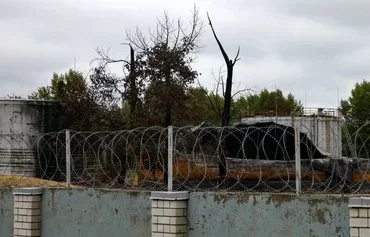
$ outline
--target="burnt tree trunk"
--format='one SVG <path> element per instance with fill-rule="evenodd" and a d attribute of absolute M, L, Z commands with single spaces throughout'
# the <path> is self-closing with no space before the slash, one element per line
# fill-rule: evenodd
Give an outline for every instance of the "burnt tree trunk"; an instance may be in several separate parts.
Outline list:
<path fill-rule="evenodd" d="M 130 109 L 130 114 L 134 115 L 136 112 L 137 97 L 136 78 L 135 56 L 134 50 L 132 46 L 130 44 L 130 72 L 129 76 L 130 92 L 130 99 L 129 103 Z"/>
<path fill-rule="evenodd" d="M 221 120 L 222 127 L 226 127 L 229 126 L 231 115 L 230 116 L 231 106 L 232 79 L 233 75 L 233 68 L 238 59 L 240 49 L 239 47 L 236 56 L 234 60 L 230 60 L 222 45 L 217 36 L 214 29 L 210 18 L 208 14 L 207 15 L 208 19 L 212 32 L 221 52 L 224 59 L 227 67 L 227 71 L 226 88 L 224 94 L 224 105 L 222 113 Z M 219 178 L 221 183 L 225 179 L 227 171 L 226 163 L 225 144 L 222 143 L 218 149 L 219 159 Z M 224 139 L 221 136 L 220 139 Z"/>
<path fill-rule="evenodd" d="M 231 117 L 231 111 L 230 113 L 231 107 L 231 98 L 232 86 L 233 66 L 231 59 L 227 64 L 227 73 L 226 86 L 224 100 L 224 106 L 222 114 L 222 127 L 229 126 L 230 121 Z"/>

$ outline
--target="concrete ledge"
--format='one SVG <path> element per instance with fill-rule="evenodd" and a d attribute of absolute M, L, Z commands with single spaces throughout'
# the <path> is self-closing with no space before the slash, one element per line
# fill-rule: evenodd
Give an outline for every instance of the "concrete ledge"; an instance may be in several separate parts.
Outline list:
<path fill-rule="evenodd" d="M 13 194 L 16 195 L 41 195 L 43 192 L 43 188 L 39 187 L 28 187 L 26 188 L 17 188 L 13 189 Z"/>
<path fill-rule="evenodd" d="M 361 207 L 370 208 L 370 197 L 353 197 L 355 198 L 350 198 L 349 201 L 349 205 L 350 209 L 352 207 Z"/>
<path fill-rule="evenodd" d="M 185 200 L 189 199 L 189 192 L 185 191 L 168 192 L 164 191 L 153 191 L 155 192 L 151 192 L 151 196 L 150 199 L 154 200 L 158 199 L 159 200 Z"/>

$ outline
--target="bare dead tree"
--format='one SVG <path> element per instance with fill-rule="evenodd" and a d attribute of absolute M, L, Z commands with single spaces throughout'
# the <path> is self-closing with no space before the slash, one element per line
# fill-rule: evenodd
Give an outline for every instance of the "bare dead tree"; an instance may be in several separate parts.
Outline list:
<path fill-rule="evenodd" d="M 148 53 L 155 45 L 162 44 L 173 51 L 192 52 L 196 51 L 200 47 L 199 42 L 199 38 L 202 33 L 203 29 L 203 23 L 200 18 L 199 14 L 199 10 L 194 6 L 190 23 L 189 30 L 185 25 L 181 18 L 173 19 L 170 18 L 167 12 L 164 12 L 163 18 L 157 18 L 157 23 L 156 27 L 154 31 L 150 30 L 148 34 L 143 33 L 140 29 L 136 28 L 135 32 L 126 31 L 126 37 L 129 43 L 135 47 L 136 51 L 140 52 Z"/>
<path fill-rule="evenodd" d="M 223 107 L 221 123 L 223 127 L 225 126 L 229 126 L 231 115 L 230 117 L 231 106 L 232 80 L 233 74 L 233 70 L 234 66 L 239 59 L 238 57 L 240 51 L 240 47 L 238 47 L 238 50 L 234 60 L 230 60 L 216 34 L 209 15 L 207 12 L 207 17 L 214 37 L 218 45 L 226 64 L 227 70 L 226 86 L 225 90 L 224 99 L 224 107 Z M 219 168 L 220 181 L 221 183 L 225 179 L 227 170 L 226 169 L 226 161 L 225 154 L 221 148 L 220 146 L 219 148 L 219 153 L 220 159 L 218 164 Z"/>
<path fill-rule="evenodd" d="M 210 108 L 214 113 L 220 120 L 222 122 L 224 108 L 225 94 L 225 83 L 223 74 L 225 73 L 222 66 L 218 69 L 217 75 L 213 72 L 212 71 L 212 76 L 215 82 L 215 83 L 212 90 L 208 92 L 208 91 L 198 80 L 198 87 L 203 90 L 207 98 Z M 254 91 L 252 88 L 245 88 L 241 89 L 239 86 L 235 91 L 235 92 L 231 94 L 231 103 L 236 98 L 241 95 L 248 94 Z"/>
<path fill-rule="evenodd" d="M 91 62 L 91 63 L 98 62 L 99 66 L 104 67 L 104 68 L 110 64 L 118 63 L 122 63 L 123 67 L 123 69 L 126 67 L 124 66 L 131 63 L 128 60 L 124 59 L 115 59 L 111 58 L 109 54 L 110 50 L 109 48 L 106 50 L 105 50 L 101 48 L 97 48 L 96 51 L 98 55 L 98 57 L 94 58 Z M 130 48 L 132 48 L 130 44 Z"/>
<path fill-rule="evenodd" d="M 230 115 L 232 94 L 232 84 L 233 70 L 234 66 L 239 59 L 240 47 L 238 47 L 237 53 L 234 59 L 235 60 L 230 60 L 216 34 L 210 18 L 208 12 L 207 14 L 208 20 L 213 34 L 216 41 L 218 45 L 226 64 L 227 70 L 226 86 L 225 90 L 224 99 L 224 106 L 222 114 L 222 126 L 227 126 L 229 125 L 231 116 Z"/>
<path fill-rule="evenodd" d="M 135 52 L 132 44 L 122 43 L 130 46 L 130 60 L 122 59 L 116 59 L 112 58 L 109 54 L 109 50 L 104 50 L 100 48 L 96 50 L 98 57 L 91 61 L 99 64 L 97 68 L 94 69 L 94 74 L 90 76 L 93 86 L 97 91 L 101 91 L 104 97 L 104 93 L 108 98 L 105 100 L 110 100 L 113 102 L 117 102 L 117 98 L 113 96 L 114 93 L 118 93 L 119 97 L 122 101 L 127 101 L 129 106 L 129 116 L 131 117 L 128 122 L 135 119 L 132 119 L 136 113 L 137 106 L 139 101 L 140 81 L 137 77 L 137 62 L 135 56 Z M 119 77 L 112 75 L 107 75 L 106 68 L 111 64 L 115 64 L 120 62 L 122 65 L 122 69 L 123 77 Z"/>

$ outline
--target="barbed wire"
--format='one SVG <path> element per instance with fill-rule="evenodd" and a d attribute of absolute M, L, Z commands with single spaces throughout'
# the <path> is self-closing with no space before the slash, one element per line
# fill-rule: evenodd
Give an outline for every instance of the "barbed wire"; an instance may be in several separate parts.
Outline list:
<path fill-rule="evenodd" d="M 295 135 L 293 127 L 268 122 L 252 124 L 240 124 L 234 127 L 190 126 L 173 128 L 173 189 L 193 191 L 198 190 L 236 190 L 274 192 L 296 192 L 296 178 L 301 181 L 301 192 L 355 193 L 369 191 L 370 175 L 369 169 L 370 127 L 369 122 L 358 127 L 342 124 L 342 129 L 327 127 L 325 134 L 310 134 L 303 124 L 297 122 L 297 127 L 301 132 L 299 137 L 300 151 L 300 178 L 296 165 Z M 168 172 L 168 129 L 160 127 L 149 127 L 110 132 L 92 132 L 70 131 L 70 178 L 72 185 L 80 186 L 114 188 L 135 188 L 151 190 L 167 190 Z M 0 176 L 10 175 L 36 176 L 42 179 L 65 183 L 67 179 L 66 144 L 66 130 L 55 133 L 44 134 L 36 140 L 22 135 L 0 135 Z"/>
<path fill-rule="evenodd" d="M 22 134 L 0 134 L 0 175 L 15 175 L 34 176 L 33 168 L 34 164 L 34 153 L 32 143 L 32 137 L 28 137 Z"/>

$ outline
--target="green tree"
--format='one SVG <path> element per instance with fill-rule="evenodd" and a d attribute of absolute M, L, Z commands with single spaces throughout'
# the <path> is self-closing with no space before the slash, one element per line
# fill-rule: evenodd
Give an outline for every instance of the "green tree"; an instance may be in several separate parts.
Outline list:
<path fill-rule="evenodd" d="M 357 123 L 364 123 L 369 121 L 370 115 L 370 82 L 364 80 L 360 83 L 356 83 L 354 88 L 351 92 L 351 96 L 346 100 L 341 100 L 341 109 L 344 116 L 348 119 L 352 120 Z"/>
<path fill-rule="evenodd" d="M 346 122 L 346 127 L 348 130 L 350 137 L 344 135 L 343 144 L 343 151 L 344 155 L 347 155 L 363 157 L 369 157 L 370 147 L 370 82 L 364 80 L 360 83 L 356 83 L 354 88 L 351 92 L 351 96 L 346 100 L 342 100 L 341 103 L 340 110 L 341 110 Z"/>
<path fill-rule="evenodd" d="M 173 124 L 173 113 L 179 108 L 185 104 L 185 94 L 186 90 L 194 81 L 198 74 L 196 71 L 191 68 L 191 64 L 194 60 L 192 54 L 197 48 L 197 42 L 202 30 L 202 23 L 199 18 L 198 10 L 194 9 L 189 29 L 183 23 L 180 19 L 175 20 L 171 20 L 166 12 L 163 18 L 158 20 L 157 28 L 154 34 L 150 32 L 147 38 L 141 31 L 137 31 L 133 34 L 126 34 L 131 45 L 134 45 L 139 54 L 139 67 L 142 71 L 141 75 L 144 77 L 150 87 L 150 95 L 144 98 L 151 98 L 155 97 L 158 103 L 155 103 L 165 109 L 161 110 L 158 109 L 152 110 L 163 114 L 163 126 L 167 126 Z M 158 117 L 158 114 L 148 115 Z M 153 106 L 153 103 L 145 103 Z"/>
<path fill-rule="evenodd" d="M 154 117 L 163 116 L 163 126 L 167 126 L 173 124 L 177 120 L 173 118 L 183 113 L 180 108 L 185 106 L 186 96 L 186 88 L 193 83 L 198 73 L 192 69 L 190 65 L 191 60 L 185 56 L 190 53 L 191 47 L 184 49 L 170 49 L 167 45 L 160 43 L 159 45 L 155 45 L 150 51 L 146 53 L 144 68 L 146 79 L 149 83 L 151 90 L 147 90 L 147 99 L 156 98 L 157 103 L 145 103 L 151 105 L 151 108 L 160 107 L 155 110 L 151 110 L 161 113 L 159 114 L 149 114 L 150 117 Z"/>
<path fill-rule="evenodd" d="M 36 88 L 38 89 L 29 96 L 27 96 L 31 99 L 47 100 L 51 100 L 53 99 L 51 91 L 51 87 L 49 86 L 43 86 L 38 88 Z"/>
<path fill-rule="evenodd" d="M 191 68 L 191 64 L 194 59 L 193 53 L 195 53 L 198 47 L 198 40 L 202 30 L 202 23 L 199 17 L 198 11 L 195 7 L 189 25 L 185 25 L 181 19 L 171 19 L 166 12 L 163 18 L 159 18 L 155 30 L 150 30 L 147 34 L 138 29 L 134 32 L 127 32 L 126 36 L 131 49 L 130 62 L 123 59 L 113 59 L 109 57 L 108 53 L 98 49 L 100 65 L 94 72 L 91 78 L 92 83 L 97 94 L 103 95 L 103 101 L 118 95 L 125 105 L 125 110 L 135 122 L 140 121 L 141 125 L 160 125 L 167 126 L 171 124 L 179 125 L 181 121 L 180 108 L 185 105 L 186 91 L 197 76 L 197 72 Z M 123 63 L 124 77 L 117 77 L 112 75 L 108 75 L 105 67 L 112 63 Z M 135 110 L 135 114 L 131 113 Z M 134 50 L 136 53 L 134 57 Z"/>
<path fill-rule="evenodd" d="M 18 95 L 12 94 L 14 95 L 7 95 L 7 98 L 12 99 L 22 99 L 22 97 Z"/>
<path fill-rule="evenodd" d="M 184 115 L 186 115 L 186 119 L 185 123 L 195 125 L 193 124 L 198 124 L 206 120 L 210 122 L 215 125 L 220 125 L 221 111 L 223 110 L 215 111 L 212 109 L 215 108 L 211 106 L 211 103 L 216 104 L 216 101 L 221 104 L 224 100 L 220 97 L 208 93 L 208 91 L 200 87 L 192 87 L 187 90 L 186 97 L 186 102 L 185 111 Z"/>
<path fill-rule="evenodd" d="M 290 93 L 286 96 L 284 96 L 281 90 L 271 91 L 270 93 L 266 88 L 259 93 L 255 94 L 250 94 L 246 96 L 239 96 L 236 98 L 232 99 L 231 110 L 231 123 L 235 123 L 240 122 L 242 118 L 249 116 L 277 116 L 289 116 L 293 114 L 303 114 L 303 107 L 301 102 L 295 99 L 295 97 Z M 204 88 L 202 86 L 189 89 L 187 93 L 186 112 L 191 119 L 189 121 L 190 124 L 195 124 L 205 120 L 209 121 L 218 126 L 221 126 L 223 107 L 224 109 L 224 98 L 214 91 L 209 92 Z M 234 95 L 241 95 L 237 93 Z M 245 92 L 246 90 L 240 91 Z"/>
<path fill-rule="evenodd" d="M 233 115 L 234 120 L 238 121 L 242 118 L 248 116 L 276 116 L 274 115 L 283 116 L 289 116 L 293 113 L 295 114 L 299 114 L 303 113 L 303 106 L 301 102 L 295 99 L 295 97 L 290 93 L 286 96 L 283 95 L 282 91 L 278 89 L 275 91 L 269 91 L 266 89 L 264 89 L 257 94 L 253 94 L 246 97 L 240 97 L 234 102 L 233 107 Z"/>
<path fill-rule="evenodd" d="M 67 73 L 58 75 L 59 74 L 54 73 L 50 85 L 38 88 L 29 98 L 36 99 L 41 99 L 59 101 L 61 105 L 62 114 L 64 118 L 64 127 L 76 130 L 108 130 L 118 129 L 123 126 L 123 121 L 120 108 L 113 106 L 109 108 L 97 104 L 94 95 L 90 90 L 82 73 L 70 69 Z"/>

